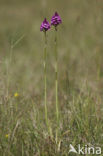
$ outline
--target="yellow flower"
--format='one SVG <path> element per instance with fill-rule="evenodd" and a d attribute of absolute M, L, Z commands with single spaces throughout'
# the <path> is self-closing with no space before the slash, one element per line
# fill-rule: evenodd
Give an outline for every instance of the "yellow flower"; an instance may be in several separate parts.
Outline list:
<path fill-rule="evenodd" d="M 5 137 L 8 138 L 9 136 L 9 134 L 6 134 Z"/>
<path fill-rule="evenodd" d="M 14 95 L 14 97 L 18 97 L 20 95 L 16 92 Z"/>

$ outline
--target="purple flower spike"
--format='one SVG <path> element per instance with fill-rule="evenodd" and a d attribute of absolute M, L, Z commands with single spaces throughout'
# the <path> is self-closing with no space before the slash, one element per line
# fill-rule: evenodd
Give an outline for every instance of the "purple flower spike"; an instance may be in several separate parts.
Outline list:
<path fill-rule="evenodd" d="M 55 27 L 60 24 L 62 23 L 61 17 L 59 16 L 57 12 L 56 11 L 53 17 L 52 15 L 51 21 L 51 25 L 54 25 Z"/>
<path fill-rule="evenodd" d="M 40 27 L 40 31 L 45 31 L 45 32 L 50 29 L 50 25 L 48 21 L 45 19 L 47 18 L 45 18 Z"/>

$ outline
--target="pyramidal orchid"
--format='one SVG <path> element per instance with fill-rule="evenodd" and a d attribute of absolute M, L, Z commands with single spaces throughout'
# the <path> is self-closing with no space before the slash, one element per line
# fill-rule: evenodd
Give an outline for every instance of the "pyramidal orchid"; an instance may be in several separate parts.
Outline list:
<path fill-rule="evenodd" d="M 40 31 L 44 31 L 45 32 L 50 29 L 50 25 L 46 18 L 45 18 L 40 27 Z"/>
<path fill-rule="evenodd" d="M 63 23 L 62 22 L 61 18 L 57 12 L 54 12 L 56 13 L 52 16 L 51 21 L 51 25 L 55 26 L 56 28 L 59 24 Z"/>
<path fill-rule="evenodd" d="M 61 18 L 57 12 L 54 12 L 56 13 L 52 16 L 51 21 L 51 25 L 53 25 L 55 29 L 55 37 L 54 41 L 55 47 L 55 62 L 56 60 L 55 69 L 55 90 L 56 104 L 56 114 L 57 122 L 56 137 L 56 143 L 58 140 L 58 133 L 59 119 L 59 114 L 58 99 L 58 59 L 57 44 L 57 26 L 62 23 L 62 22 Z"/>
<path fill-rule="evenodd" d="M 47 52 L 47 35 L 46 35 L 48 30 L 50 29 L 50 25 L 46 18 L 45 18 L 40 27 L 40 31 L 43 31 L 44 33 L 45 40 L 44 53 L 44 96 L 45 110 L 45 118 L 47 126 L 48 126 L 48 121 L 47 108 L 47 72 L 46 74 L 47 70 L 46 72 L 46 66 Z"/>

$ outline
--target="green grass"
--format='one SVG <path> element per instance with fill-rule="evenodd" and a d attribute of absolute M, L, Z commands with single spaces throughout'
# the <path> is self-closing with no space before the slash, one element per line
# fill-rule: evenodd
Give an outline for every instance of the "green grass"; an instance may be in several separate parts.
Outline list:
<path fill-rule="evenodd" d="M 103 50 L 103 32 L 102 28 L 103 22 L 103 14 L 102 16 L 103 8 L 103 1 L 91 0 L 67 0 L 62 1 L 48 0 L 15 1 L 11 0 L 9 2 L 0 0 L 0 5 L 0 156 L 61 156 L 67 156 L 68 154 L 70 143 L 76 147 L 78 144 L 85 145 L 89 143 L 95 146 L 99 146 L 102 148 L 102 152 L 101 156 L 103 155 L 103 106 L 102 102 L 103 96 L 103 62 L 102 64 Z M 49 132 L 45 120 L 44 97 L 44 79 L 43 56 L 44 41 L 43 40 L 44 34 L 40 32 L 40 25 L 45 15 L 49 21 L 55 11 L 58 11 L 62 17 L 63 23 L 59 28 L 58 33 L 58 88 L 59 122 L 60 124 L 58 128 L 58 141 L 56 144 L 56 132 L 57 126 L 55 102 L 55 64 L 54 41 L 55 33 L 53 27 L 47 34 L 48 43 L 47 50 L 47 100 L 48 120 L 50 128 Z M 17 97 L 13 96 L 16 92 L 20 95 Z M 68 155 L 73 156 L 73 152 Z"/>

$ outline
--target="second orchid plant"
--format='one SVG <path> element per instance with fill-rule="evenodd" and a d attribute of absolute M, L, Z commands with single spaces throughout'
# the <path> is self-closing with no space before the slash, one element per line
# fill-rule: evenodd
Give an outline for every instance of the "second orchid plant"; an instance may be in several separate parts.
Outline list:
<path fill-rule="evenodd" d="M 61 18 L 57 12 L 54 12 L 56 13 L 52 16 L 51 20 L 51 24 L 49 24 L 49 22 L 45 19 L 47 18 L 45 18 L 40 27 L 40 31 L 43 31 L 44 33 L 45 39 L 44 54 L 44 85 L 45 83 L 44 87 L 44 91 L 45 89 L 44 94 L 45 110 L 45 118 L 47 126 L 48 126 L 48 122 L 47 109 L 47 83 L 46 68 L 47 64 L 46 64 L 47 48 L 47 37 L 46 35 L 47 31 L 52 27 L 50 26 L 54 26 L 55 30 L 55 35 L 54 42 L 55 46 L 54 44 L 55 50 L 55 61 L 56 59 L 55 68 L 55 90 L 56 104 L 55 102 L 56 106 L 56 112 L 57 126 L 58 128 L 59 122 L 59 115 L 58 100 L 58 54 L 57 50 L 58 52 L 57 47 L 57 35 L 58 25 L 62 23 L 62 22 Z"/>
<path fill-rule="evenodd" d="M 45 40 L 44 53 L 44 96 L 45 110 L 45 118 L 47 126 L 48 126 L 48 122 L 47 109 L 47 78 L 46 74 L 47 76 L 46 71 L 46 65 L 47 51 L 47 36 L 46 32 L 50 29 L 50 25 L 48 21 L 45 19 L 47 18 L 45 18 L 40 27 L 40 31 L 43 31 L 44 33 Z"/>

